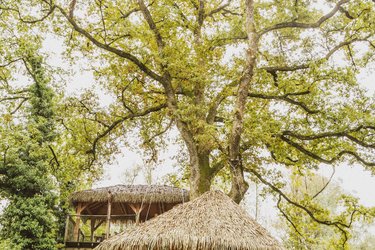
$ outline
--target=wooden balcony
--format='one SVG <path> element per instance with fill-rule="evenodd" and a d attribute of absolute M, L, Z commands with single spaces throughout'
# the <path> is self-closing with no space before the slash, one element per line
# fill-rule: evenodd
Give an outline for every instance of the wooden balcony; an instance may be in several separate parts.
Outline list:
<path fill-rule="evenodd" d="M 65 232 L 65 249 L 91 249 L 97 246 L 101 242 L 107 238 L 111 236 L 119 233 L 126 228 L 135 226 L 136 218 L 136 214 L 126 215 L 113 215 L 109 216 L 105 215 L 69 215 L 67 216 Z"/>

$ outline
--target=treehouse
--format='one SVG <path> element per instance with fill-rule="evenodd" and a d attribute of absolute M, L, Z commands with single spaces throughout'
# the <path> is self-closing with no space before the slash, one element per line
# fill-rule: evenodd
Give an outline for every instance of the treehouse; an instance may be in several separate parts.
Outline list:
<path fill-rule="evenodd" d="M 115 186 L 86 190 L 73 193 L 71 197 L 71 202 L 75 210 L 75 214 L 71 214 L 67 216 L 65 232 L 65 249 L 90 249 L 95 247 L 104 240 L 125 230 L 130 230 L 138 225 L 171 209 L 176 205 L 189 200 L 188 190 L 168 186 L 150 185 L 117 185 Z"/>

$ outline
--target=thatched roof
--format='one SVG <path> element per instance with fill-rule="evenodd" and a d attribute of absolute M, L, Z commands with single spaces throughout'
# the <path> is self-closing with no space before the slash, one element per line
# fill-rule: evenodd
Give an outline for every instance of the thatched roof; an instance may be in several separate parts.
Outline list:
<path fill-rule="evenodd" d="M 111 192 L 113 202 L 144 203 L 165 202 L 163 203 L 179 203 L 184 202 L 189 200 L 189 195 L 187 190 L 182 189 L 174 187 L 163 185 L 117 185 L 115 186 L 105 187 L 87 190 L 79 191 L 72 194 L 70 198 L 72 203 L 74 204 L 78 202 L 106 202 L 108 199 L 108 192 Z"/>
<path fill-rule="evenodd" d="M 158 250 L 165 249 L 184 250 L 191 249 L 195 250 L 212 249 L 250 250 L 258 249 L 277 250 L 282 248 L 276 240 L 261 226 L 251 218 L 248 215 L 240 206 L 233 202 L 230 198 L 220 191 L 211 191 L 206 193 L 194 200 L 177 206 L 153 219 L 149 220 L 135 228 L 128 229 L 124 232 L 109 239 L 101 243 L 95 250 L 142 250 L 151 249 Z"/>

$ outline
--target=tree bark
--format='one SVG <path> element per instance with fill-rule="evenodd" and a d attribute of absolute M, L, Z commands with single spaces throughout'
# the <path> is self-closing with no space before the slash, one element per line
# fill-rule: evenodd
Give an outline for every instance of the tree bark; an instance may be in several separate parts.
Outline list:
<path fill-rule="evenodd" d="M 190 173 L 191 174 L 190 179 L 190 198 L 193 199 L 210 190 L 211 183 L 212 177 L 209 160 L 209 152 L 202 152 L 204 153 L 199 153 L 196 155 L 190 155 L 190 162 L 191 166 Z"/>
<path fill-rule="evenodd" d="M 231 132 L 229 146 L 230 168 L 232 176 L 232 183 L 231 190 L 229 194 L 234 201 L 238 203 L 242 200 L 244 195 L 248 188 L 248 184 L 244 178 L 240 152 L 240 145 L 243 128 L 243 117 L 246 106 L 248 93 L 250 88 L 256 62 L 256 56 L 258 44 L 258 36 L 255 30 L 254 19 L 254 0 L 246 0 L 246 29 L 248 40 L 248 47 L 246 53 L 246 66 L 242 77 L 241 77 L 238 89 L 235 106 L 232 131 Z"/>

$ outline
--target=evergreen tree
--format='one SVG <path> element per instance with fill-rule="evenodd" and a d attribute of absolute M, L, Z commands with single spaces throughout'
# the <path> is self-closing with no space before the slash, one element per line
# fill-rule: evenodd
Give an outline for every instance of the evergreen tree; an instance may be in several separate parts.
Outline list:
<path fill-rule="evenodd" d="M 34 82 L 28 89 L 29 100 L 29 106 L 25 111 L 26 118 L 19 122 L 10 122 L 1 132 L 2 139 L 1 146 L 4 153 L 1 158 L 0 169 L 1 178 L 0 183 L 2 194 L 7 199 L 9 203 L 1 217 L 1 237 L 10 240 L 12 247 L 19 249 L 56 249 L 56 219 L 54 213 L 56 202 L 56 196 L 54 184 L 48 166 L 51 153 L 49 148 L 55 137 L 54 126 L 54 119 L 53 90 L 48 86 L 49 81 L 42 66 L 42 58 L 34 55 L 28 55 L 24 60 L 24 64 L 32 78 Z"/>

